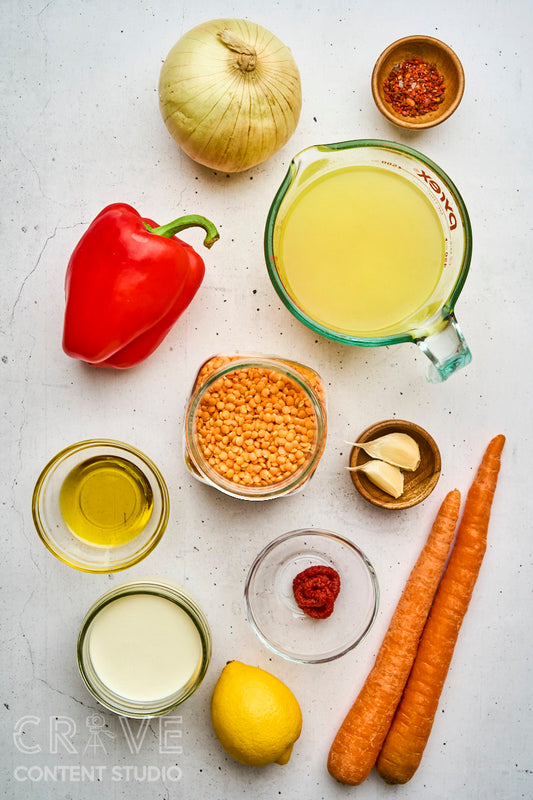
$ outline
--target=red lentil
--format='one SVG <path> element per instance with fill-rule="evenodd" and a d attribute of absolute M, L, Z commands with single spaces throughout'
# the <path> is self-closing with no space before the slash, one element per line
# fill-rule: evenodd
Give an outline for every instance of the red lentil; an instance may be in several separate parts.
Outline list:
<path fill-rule="evenodd" d="M 312 452 L 317 432 L 317 422 L 315 412 L 306 393 L 288 377 L 273 369 L 246 365 L 226 374 L 211 385 L 200 401 L 196 416 L 196 436 L 198 445 L 206 460 L 217 473 L 237 485 L 254 486 L 269 486 L 283 481 L 306 464 Z M 238 357 L 219 356 L 205 363 L 198 374 L 195 389 L 202 385 L 215 370 L 232 362 Z M 290 364 L 308 380 L 319 399 L 323 403 L 323 387 L 316 374 L 302 367 Z"/>

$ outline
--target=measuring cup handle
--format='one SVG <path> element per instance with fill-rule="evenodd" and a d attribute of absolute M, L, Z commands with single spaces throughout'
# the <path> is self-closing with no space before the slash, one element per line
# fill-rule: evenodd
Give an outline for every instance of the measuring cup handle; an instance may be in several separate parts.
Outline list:
<path fill-rule="evenodd" d="M 444 321 L 444 326 L 438 332 L 415 340 L 415 342 L 432 362 L 427 374 L 428 382 L 437 383 L 446 380 L 453 372 L 471 363 L 472 356 L 454 314 L 450 312 Z"/>

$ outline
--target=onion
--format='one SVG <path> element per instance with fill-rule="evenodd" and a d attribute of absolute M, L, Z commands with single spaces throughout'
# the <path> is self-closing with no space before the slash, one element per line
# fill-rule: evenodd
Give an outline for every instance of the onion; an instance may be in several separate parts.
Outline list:
<path fill-rule="evenodd" d="M 299 72 L 289 48 L 265 28 L 243 19 L 217 19 L 199 25 L 184 35 L 172 48 L 163 64 L 159 84 L 159 100 L 162 117 L 171 135 L 192 159 L 210 168 L 228 172 L 241 172 L 269 158 L 286 143 L 296 128 L 301 108 L 301 88 Z"/>

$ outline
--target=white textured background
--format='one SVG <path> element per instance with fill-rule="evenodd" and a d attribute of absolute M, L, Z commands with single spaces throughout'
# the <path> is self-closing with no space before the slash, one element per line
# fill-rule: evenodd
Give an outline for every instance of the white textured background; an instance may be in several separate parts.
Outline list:
<path fill-rule="evenodd" d="M 5 798 L 206 798 L 362 798 L 390 797 L 468 800 L 512 800 L 533 797 L 531 622 L 532 565 L 531 504 L 531 181 L 532 177 L 531 40 L 533 13 L 529 0 L 483 0 L 415 3 L 383 2 L 180 2 L 117 0 L 1 0 L 1 135 L 2 205 L 1 231 L 2 543 L 1 755 Z M 471 271 L 456 311 L 473 354 L 473 363 L 441 386 L 425 383 L 426 360 L 413 345 L 361 350 L 318 339 L 283 308 L 268 280 L 261 242 L 267 209 L 294 153 L 311 144 L 372 137 L 397 140 L 415 147 L 437 162 L 458 185 L 471 215 L 475 242 Z M 389 788 L 374 774 L 358 789 L 341 788 L 326 772 L 326 756 L 334 734 L 369 670 L 393 609 L 445 492 L 456 486 L 465 494 L 486 444 L 499 431 L 508 436 L 485 560 L 461 634 L 423 764 L 408 786 Z M 158 352 L 132 372 L 95 371 L 67 358 L 61 350 L 64 272 L 72 249 L 96 213 L 115 200 L 131 203 L 143 214 L 164 223 L 184 213 L 203 213 L 218 225 L 222 239 L 206 256 L 204 286 Z M 196 369 L 207 356 L 236 350 L 275 353 L 303 361 L 321 372 L 329 395 L 328 445 L 315 477 L 304 493 L 267 504 L 241 504 L 191 480 L 182 460 L 183 409 Z M 151 724 L 137 754 L 131 753 L 117 718 L 105 712 L 107 754 L 88 750 L 87 717 L 100 710 L 82 685 L 75 662 L 75 639 L 86 609 L 110 585 L 149 572 L 183 581 L 203 605 L 212 627 L 215 648 L 210 670 L 198 693 L 179 709 L 183 754 L 161 755 L 158 722 Z M 266 163 L 242 175 L 214 174 L 188 160 L 169 136 L 159 116 L 156 87 L 161 63 L 176 39 L 199 22 L 221 16 L 244 16 L 269 28 L 290 46 L 303 78 L 303 105 L 300 123 L 289 144 Z M 32 526 L 30 500 L 35 479 L 48 459 L 69 443 L 96 436 L 125 440 L 146 452 L 163 471 L 172 495 L 171 521 L 162 542 L 143 564 L 120 575 L 92 576 L 69 569 L 44 550 Z M 381 584 L 381 608 L 374 628 L 359 649 L 329 665 L 305 668 L 272 655 L 255 639 L 243 616 L 242 595 L 245 572 L 260 548 L 281 532 L 304 526 L 326 527 L 353 539 L 373 561 Z M 211 691 L 225 661 L 234 658 L 269 669 L 293 687 L 304 712 L 304 729 L 287 767 L 244 768 L 226 756 L 213 735 L 208 712 Z M 375 59 L 391 41 L 413 32 L 434 35 L 448 42 L 463 60 L 467 89 L 457 113 L 443 125 L 414 135 L 386 123 L 373 104 L 369 81 Z M 444 471 L 435 493 L 417 508 L 395 514 L 374 509 L 355 493 L 345 469 L 348 440 L 374 421 L 394 416 L 413 420 L 429 430 L 440 446 Z M 17 766 L 105 766 L 100 784 L 79 780 L 17 782 L 14 771 Z M 181 780 L 112 781 L 112 766 L 154 767 L 152 777 L 178 762 Z M 49 725 L 57 716 L 75 721 L 74 753 L 50 740 Z M 13 737 L 21 718 L 30 716 L 22 741 L 39 752 L 21 753 Z M 186 238 L 200 248 L 200 232 Z"/>

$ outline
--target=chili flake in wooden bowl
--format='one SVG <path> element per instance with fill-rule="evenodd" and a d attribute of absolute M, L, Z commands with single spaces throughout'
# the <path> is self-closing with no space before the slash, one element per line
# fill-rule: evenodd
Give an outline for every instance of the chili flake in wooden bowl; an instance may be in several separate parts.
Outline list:
<path fill-rule="evenodd" d="M 376 62 L 372 76 L 372 93 L 378 109 L 390 121 L 405 128 L 420 129 L 432 127 L 439 124 L 451 116 L 461 102 L 465 83 L 463 67 L 456 53 L 445 43 L 431 36 L 408 36 L 396 41 L 384 50 Z"/>

